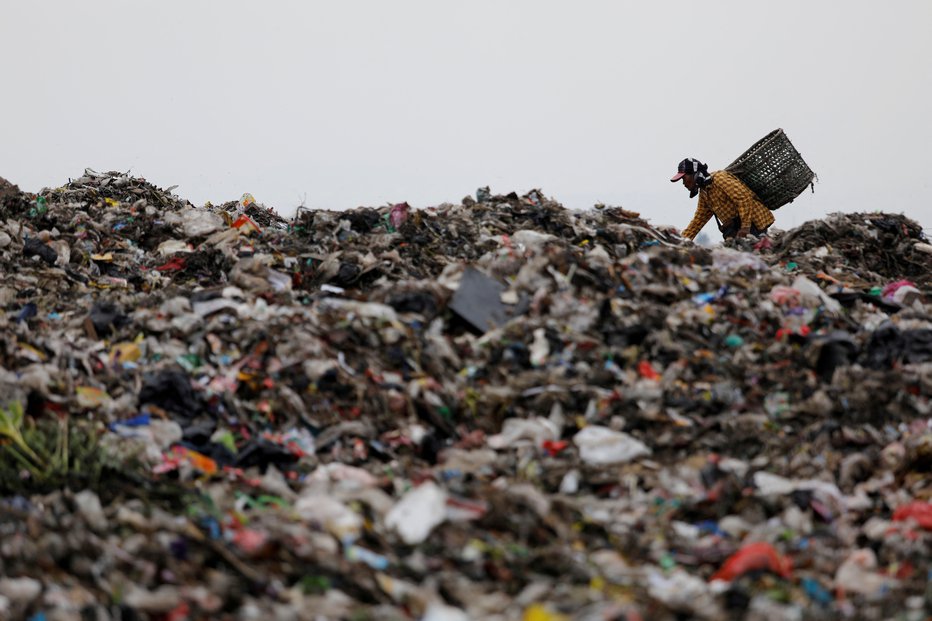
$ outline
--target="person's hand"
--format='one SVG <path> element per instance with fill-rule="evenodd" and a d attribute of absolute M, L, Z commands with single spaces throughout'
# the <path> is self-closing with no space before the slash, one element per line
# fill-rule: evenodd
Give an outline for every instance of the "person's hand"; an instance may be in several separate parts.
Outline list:
<path fill-rule="evenodd" d="M 742 238 L 750 234 L 750 229 L 749 227 L 746 227 L 739 229 L 736 235 L 738 238 Z"/>

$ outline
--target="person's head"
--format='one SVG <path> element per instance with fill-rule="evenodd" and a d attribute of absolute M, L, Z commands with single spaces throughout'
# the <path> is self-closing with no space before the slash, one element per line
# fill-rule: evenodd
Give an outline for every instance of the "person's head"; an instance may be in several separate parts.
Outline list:
<path fill-rule="evenodd" d="M 671 182 L 682 180 L 683 184 L 689 191 L 691 198 L 695 196 L 701 187 L 708 183 L 709 176 L 707 171 L 708 167 L 697 159 L 691 158 L 684 158 L 678 165 L 677 173 L 671 178 Z"/>

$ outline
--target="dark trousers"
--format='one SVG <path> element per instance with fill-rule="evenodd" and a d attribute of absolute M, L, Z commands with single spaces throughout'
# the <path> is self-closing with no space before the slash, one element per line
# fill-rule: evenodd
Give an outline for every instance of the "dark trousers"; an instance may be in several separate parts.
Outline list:
<path fill-rule="evenodd" d="M 716 221 L 724 239 L 734 238 L 741 227 L 739 217 L 735 218 L 726 224 L 721 223 L 716 216 Z M 752 235 L 759 236 L 763 234 L 767 231 L 767 228 L 759 229 L 753 223 L 750 227 L 750 232 Z"/>

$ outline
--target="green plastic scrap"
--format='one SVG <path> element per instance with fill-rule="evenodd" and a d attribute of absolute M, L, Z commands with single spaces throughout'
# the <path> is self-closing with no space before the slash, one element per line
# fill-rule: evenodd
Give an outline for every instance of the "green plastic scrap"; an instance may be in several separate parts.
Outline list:
<path fill-rule="evenodd" d="M 222 429 L 216 431 L 211 437 L 211 441 L 224 447 L 234 454 L 237 452 L 235 437 L 231 431 L 227 429 Z"/>
<path fill-rule="evenodd" d="M 28 213 L 28 217 L 37 217 L 43 215 L 48 211 L 48 207 L 47 200 L 41 196 L 36 197 L 36 206 L 31 209 Z"/>
<path fill-rule="evenodd" d="M 742 337 L 736 334 L 732 334 L 725 338 L 725 345 L 733 348 L 740 347 L 744 342 Z"/>
<path fill-rule="evenodd" d="M 184 355 L 180 355 L 176 357 L 176 362 L 186 370 L 186 371 L 191 372 L 202 366 L 203 363 L 200 357 L 195 354 L 186 354 Z"/>
<path fill-rule="evenodd" d="M 331 584 L 330 580 L 327 576 L 309 575 L 301 579 L 299 582 L 300 587 L 305 595 L 319 595 L 324 593 L 331 588 Z"/>

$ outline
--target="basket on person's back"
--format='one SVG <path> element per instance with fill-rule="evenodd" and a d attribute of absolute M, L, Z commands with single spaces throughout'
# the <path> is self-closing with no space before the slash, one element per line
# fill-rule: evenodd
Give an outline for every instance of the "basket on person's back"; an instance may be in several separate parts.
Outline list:
<path fill-rule="evenodd" d="M 776 129 L 757 142 L 725 169 L 737 177 L 756 194 L 759 200 L 770 210 L 775 210 L 792 201 L 808 186 L 814 188 L 814 180 L 818 179 L 788 138 L 782 129 Z"/>

